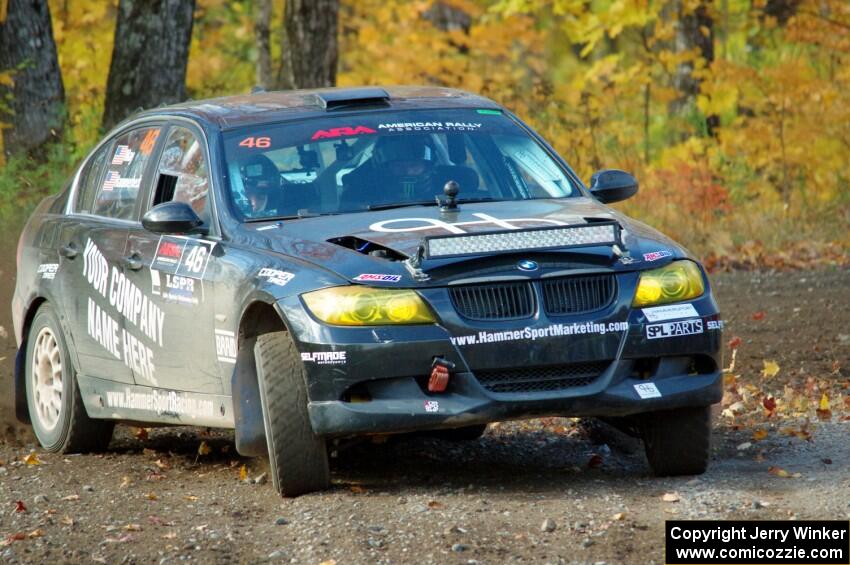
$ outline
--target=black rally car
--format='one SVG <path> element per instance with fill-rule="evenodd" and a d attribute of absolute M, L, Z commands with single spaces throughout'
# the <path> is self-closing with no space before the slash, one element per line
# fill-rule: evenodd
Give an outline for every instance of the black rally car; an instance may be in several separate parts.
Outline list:
<path fill-rule="evenodd" d="M 108 446 L 115 421 L 235 428 L 236 448 L 244 455 L 269 455 L 275 488 L 289 496 L 328 486 L 327 438 L 431 429 L 459 437 L 477 437 L 489 421 L 551 415 L 605 417 L 641 434 L 655 474 L 700 474 L 708 464 L 709 406 L 721 399 L 721 322 L 703 269 L 679 244 L 604 205 L 636 194 L 637 181 L 620 170 L 595 173 L 588 189 L 551 147 L 510 112 L 487 99 L 462 92 L 432 88 L 360 88 L 254 94 L 182 104 L 141 113 L 115 129 L 93 150 L 64 189 L 38 206 L 20 238 L 13 312 L 18 345 L 15 391 L 18 418 L 31 423 L 41 444 L 49 451 L 99 450 Z"/>

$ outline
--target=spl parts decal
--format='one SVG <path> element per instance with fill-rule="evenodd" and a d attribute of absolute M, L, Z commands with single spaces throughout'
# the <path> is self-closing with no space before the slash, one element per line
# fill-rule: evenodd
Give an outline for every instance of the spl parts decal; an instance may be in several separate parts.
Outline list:
<path fill-rule="evenodd" d="M 267 268 L 262 268 L 257 275 L 258 278 L 266 279 L 271 284 L 279 286 L 284 286 L 293 279 L 295 275 L 292 273 L 275 269 Z"/>
<path fill-rule="evenodd" d="M 235 333 L 229 330 L 215 329 L 215 338 L 216 352 L 218 361 L 225 363 L 236 363 L 237 351 L 237 345 Z"/>
<path fill-rule="evenodd" d="M 361 274 L 351 279 L 359 282 L 398 282 L 402 279 L 401 275 L 381 274 Z"/>
<path fill-rule="evenodd" d="M 646 335 L 647 339 L 654 339 L 685 336 L 688 335 L 702 334 L 704 330 L 703 322 L 701 319 L 689 320 L 646 325 Z"/>
<path fill-rule="evenodd" d="M 303 362 L 315 363 L 321 365 L 336 365 L 345 364 L 347 360 L 345 351 L 330 351 L 326 352 L 301 352 L 301 358 Z"/>
<path fill-rule="evenodd" d="M 641 399 L 656 398 L 661 398 L 662 396 L 656 385 L 651 382 L 645 383 L 635 384 L 634 387 L 635 390 Z"/>
<path fill-rule="evenodd" d="M 424 408 L 425 412 L 431 413 L 435 413 L 439 411 L 439 402 L 435 400 L 424 400 Z"/>
<path fill-rule="evenodd" d="M 150 269 L 152 295 L 159 296 L 168 301 L 186 305 L 195 306 L 203 301 L 203 282 L 189 277 L 167 273 L 162 273 L 155 269 Z"/>
<path fill-rule="evenodd" d="M 201 279 L 204 275 L 212 252 L 216 243 L 182 236 L 170 236 L 162 235 L 160 239 L 150 267 L 169 274 L 197 279 Z"/>
<path fill-rule="evenodd" d="M 432 218 L 412 218 L 394 219 L 377 222 L 369 226 L 370 231 L 386 233 L 400 233 L 435 230 L 442 230 L 452 234 L 464 234 L 469 233 L 462 227 L 471 226 L 491 226 L 502 229 L 517 230 L 531 227 L 562 226 L 571 225 L 562 221 L 546 218 L 522 218 L 500 219 L 484 213 L 473 213 L 472 215 L 480 219 L 454 223 Z M 400 223 L 401 227 L 389 227 Z M 526 224 L 537 224 L 532 226 Z"/>
<path fill-rule="evenodd" d="M 53 280 L 58 270 L 59 265 L 56 263 L 45 263 L 40 265 L 37 270 L 37 274 L 40 274 L 43 280 Z"/>
<path fill-rule="evenodd" d="M 641 309 L 648 322 L 657 322 L 669 320 L 698 317 L 699 315 L 692 303 L 686 303 L 684 304 L 678 304 L 661 306 Z"/>
<path fill-rule="evenodd" d="M 671 251 L 667 250 L 660 250 L 655 252 L 645 253 L 643 256 L 644 261 L 651 262 L 656 261 L 660 259 L 673 256 Z"/>

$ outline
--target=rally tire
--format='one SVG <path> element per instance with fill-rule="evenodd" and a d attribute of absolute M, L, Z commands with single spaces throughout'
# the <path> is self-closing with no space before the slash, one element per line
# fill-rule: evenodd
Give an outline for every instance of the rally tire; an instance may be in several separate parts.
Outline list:
<path fill-rule="evenodd" d="M 269 456 L 270 470 L 274 487 L 282 496 L 290 497 L 326 489 L 330 486 L 330 474 L 325 440 L 313 433 L 309 417 L 306 384 L 302 362 L 300 356 L 287 332 L 274 332 L 259 336 L 254 347 L 254 352 Z"/>
<path fill-rule="evenodd" d="M 50 304 L 45 303 L 40 307 L 33 320 L 28 333 L 25 366 L 25 381 L 27 406 L 34 433 L 42 447 L 48 452 L 71 453 L 83 453 L 104 451 L 110 443 L 115 422 L 90 418 L 85 409 L 78 386 L 76 373 L 71 361 L 70 347 L 62 332 L 58 317 Z"/>
<path fill-rule="evenodd" d="M 644 444 L 646 456 L 653 474 L 657 476 L 697 475 L 706 472 L 710 455 L 711 421 L 711 407 L 705 407 L 692 407 L 645 414 L 641 420 L 641 434 Z"/>
<path fill-rule="evenodd" d="M 433 431 L 433 436 L 442 440 L 459 442 L 460 441 L 471 441 L 479 439 L 485 432 L 488 424 L 477 424 L 479 425 L 474 425 L 457 428 L 437 430 Z"/>

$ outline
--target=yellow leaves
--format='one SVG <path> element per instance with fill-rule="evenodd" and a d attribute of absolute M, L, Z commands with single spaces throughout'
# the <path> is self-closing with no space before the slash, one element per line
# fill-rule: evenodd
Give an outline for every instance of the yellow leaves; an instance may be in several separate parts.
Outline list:
<path fill-rule="evenodd" d="M 245 466 L 244 464 L 240 466 L 239 473 L 239 480 L 243 482 L 245 482 L 248 478 L 248 473 L 246 465 Z"/>
<path fill-rule="evenodd" d="M 832 419 L 832 413 L 830 408 L 830 404 L 828 395 L 824 392 L 819 402 L 818 407 L 816 410 L 816 414 L 819 420 L 828 421 Z"/>
<path fill-rule="evenodd" d="M 36 452 L 30 452 L 23 460 L 26 465 L 29 466 L 41 465 L 41 462 Z"/>
<path fill-rule="evenodd" d="M 763 365 L 762 376 L 765 378 L 772 378 L 776 376 L 780 371 L 780 367 L 775 361 L 771 360 L 763 360 Z"/>
<path fill-rule="evenodd" d="M 753 441 L 760 441 L 765 439 L 768 435 L 768 430 L 764 429 L 759 429 L 754 431 L 752 437 Z"/>
<path fill-rule="evenodd" d="M 197 452 L 198 456 L 203 456 L 207 455 L 211 452 L 211 448 L 209 446 L 206 441 L 202 441 L 199 446 Z"/>
<path fill-rule="evenodd" d="M 782 478 L 798 478 L 802 477 L 801 473 L 797 472 L 795 473 L 791 473 L 779 467 L 775 466 L 771 466 L 768 470 L 769 473 L 777 477 Z"/>

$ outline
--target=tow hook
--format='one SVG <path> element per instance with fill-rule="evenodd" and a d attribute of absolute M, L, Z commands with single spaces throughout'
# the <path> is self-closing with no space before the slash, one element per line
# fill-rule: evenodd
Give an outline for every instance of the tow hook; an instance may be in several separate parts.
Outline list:
<path fill-rule="evenodd" d="M 444 392 L 448 386 L 449 378 L 449 371 L 455 368 L 455 364 L 441 357 L 434 357 L 432 363 L 432 367 L 428 385 L 428 392 Z"/>

